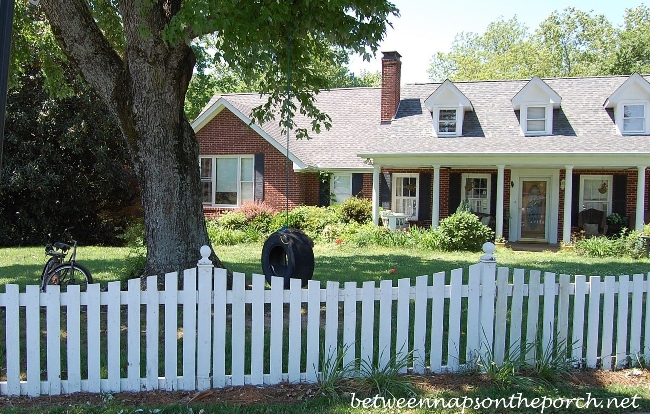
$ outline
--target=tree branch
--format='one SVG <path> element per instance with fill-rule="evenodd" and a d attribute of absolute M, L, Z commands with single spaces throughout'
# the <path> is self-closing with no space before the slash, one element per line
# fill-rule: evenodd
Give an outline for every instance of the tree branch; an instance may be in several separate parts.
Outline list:
<path fill-rule="evenodd" d="M 109 43 L 96 23 L 87 2 L 83 0 L 68 0 L 64 1 L 44 0 L 40 3 L 50 23 L 54 34 L 67 57 L 79 67 L 84 78 L 100 96 L 108 106 L 112 112 L 118 113 L 119 102 L 125 100 L 126 73 L 122 59 Z"/>

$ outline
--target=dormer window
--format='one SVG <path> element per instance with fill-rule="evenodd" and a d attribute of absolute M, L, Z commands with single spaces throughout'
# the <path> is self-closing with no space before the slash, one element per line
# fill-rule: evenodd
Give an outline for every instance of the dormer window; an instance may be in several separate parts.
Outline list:
<path fill-rule="evenodd" d="M 440 109 L 438 119 L 438 133 L 444 135 L 456 135 L 457 127 L 457 109 Z"/>
<path fill-rule="evenodd" d="M 524 136 L 549 135 L 553 134 L 553 109 L 561 106 L 561 97 L 543 81 L 538 77 L 533 77 L 511 100 L 514 110 L 520 110 L 520 126 Z"/>
<path fill-rule="evenodd" d="M 650 130 L 646 118 L 648 115 L 646 108 L 650 103 L 650 84 L 643 77 L 634 72 L 605 102 L 604 107 L 613 109 L 616 128 L 621 135 L 631 135 L 650 134 Z"/>
<path fill-rule="evenodd" d="M 461 136 L 463 127 L 464 112 L 473 110 L 472 104 L 458 88 L 450 81 L 446 79 L 425 101 L 425 107 L 432 113 L 433 129 L 433 135 L 436 137 L 446 137 Z"/>
<path fill-rule="evenodd" d="M 623 133 L 643 133 L 645 130 L 645 105 L 641 104 L 632 104 L 628 105 L 623 105 Z"/>
<path fill-rule="evenodd" d="M 527 107 L 526 114 L 526 131 L 530 133 L 544 133 L 546 130 L 546 107 Z"/>

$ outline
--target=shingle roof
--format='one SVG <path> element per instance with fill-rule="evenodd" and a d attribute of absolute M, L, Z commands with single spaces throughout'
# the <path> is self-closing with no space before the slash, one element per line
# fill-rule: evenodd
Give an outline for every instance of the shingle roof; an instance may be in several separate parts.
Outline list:
<path fill-rule="evenodd" d="M 528 80 L 505 81 L 455 82 L 456 87 L 473 103 L 474 111 L 465 113 L 462 137 L 434 138 L 431 113 L 424 107 L 424 99 L 434 91 L 439 84 L 406 85 L 402 90 L 402 99 L 397 115 L 391 125 L 390 132 L 383 140 L 377 140 L 363 153 L 515 153 L 607 153 L 650 152 L 650 136 L 622 136 L 617 134 L 612 111 L 604 109 L 603 102 L 629 77 L 618 76 L 612 77 L 560 78 L 543 80 L 562 97 L 561 108 L 554 111 L 553 135 L 541 136 L 523 136 L 519 122 L 519 111 L 513 110 L 511 100 L 526 84 Z"/>
<path fill-rule="evenodd" d="M 511 99 L 527 84 L 529 80 L 465 82 L 453 83 L 472 102 L 474 112 L 466 112 L 461 137 L 434 137 L 431 112 L 424 107 L 424 101 L 439 87 L 440 83 L 406 85 L 402 87 L 400 107 L 391 124 L 380 124 L 381 88 L 353 88 L 324 91 L 317 95 L 317 106 L 332 118 L 332 128 L 313 135 L 311 140 L 290 140 L 290 151 L 307 165 L 323 169 L 352 168 L 368 168 L 356 154 L 410 154 L 425 153 L 448 154 L 482 153 L 513 154 L 594 153 L 650 153 L 650 136 L 622 136 L 617 134 L 612 110 L 603 108 L 603 103 L 629 76 L 608 76 L 604 77 L 563 78 L 542 79 L 562 97 L 561 108 L 554 110 L 553 135 L 541 136 L 523 136 L 519 123 L 519 111 L 513 110 Z M 248 117 L 253 109 L 267 100 L 258 94 L 227 94 L 221 96 Z M 286 139 L 276 121 L 262 125 L 263 130 L 284 147 Z M 309 126 L 306 119 L 297 117 L 296 122 L 301 126 Z"/>
<path fill-rule="evenodd" d="M 317 107 L 332 118 L 332 126 L 329 131 L 322 127 L 320 134 L 311 133 L 312 139 L 291 139 L 289 143 L 290 151 L 308 166 L 325 169 L 350 168 L 368 168 L 356 154 L 366 150 L 374 140 L 381 139 L 390 127 L 380 123 L 380 110 L 381 88 L 343 88 L 320 92 L 316 98 Z M 257 94 L 224 94 L 213 98 L 206 108 L 208 108 L 221 97 L 225 99 L 249 118 L 253 108 L 266 102 L 266 98 Z M 282 134 L 278 120 L 262 124 L 262 129 L 286 149 L 286 134 Z M 298 115 L 295 119 L 298 126 L 310 129 L 309 121 L 304 117 Z"/>

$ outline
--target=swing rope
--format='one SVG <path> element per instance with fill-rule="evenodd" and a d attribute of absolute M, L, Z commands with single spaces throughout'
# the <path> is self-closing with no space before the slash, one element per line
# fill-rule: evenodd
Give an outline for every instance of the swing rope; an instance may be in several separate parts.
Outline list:
<path fill-rule="evenodd" d="M 290 143 L 291 121 L 290 103 L 291 95 L 291 41 L 293 28 L 291 28 L 288 33 L 287 40 L 287 69 L 286 74 L 287 78 L 285 106 L 286 118 L 285 126 L 286 130 L 286 147 L 285 170 L 285 212 L 286 216 L 285 223 L 285 228 L 289 229 L 289 189 L 290 185 L 289 170 L 290 153 L 289 148 Z"/>

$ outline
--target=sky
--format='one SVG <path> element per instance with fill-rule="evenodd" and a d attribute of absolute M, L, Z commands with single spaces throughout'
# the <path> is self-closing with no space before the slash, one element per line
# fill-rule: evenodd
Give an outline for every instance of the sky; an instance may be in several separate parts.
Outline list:
<path fill-rule="evenodd" d="M 462 32 L 473 32 L 482 34 L 490 23 L 502 17 L 507 20 L 516 15 L 519 21 L 527 25 L 531 33 L 554 11 L 561 11 L 568 7 L 574 7 L 583 11 L 592 11 L 596 14 L 604 14 L 615 27 L 622 25 L 626 9 L 635 8 L 643 3 L 639 0 L 539 0 L 535 1 L 517 0 L 446 0 L 391 0 L 400 11 L 400 18 L 391 17 L 393 28 L 388 27 L 386 35 L 378 50 L 377 57 L 370 62 L 365 62 L 361 57 L 353 56 L 350 60 L 350 69 L 357 74 L 363 69 L 372 72 L 381 71 L 381 51 L 397 51 L 402 57 L 402 83 L 421 83 L 430 82 L 427 72 L 431 58 L 437 52 L 449 52 L 455 35 Z"/>

